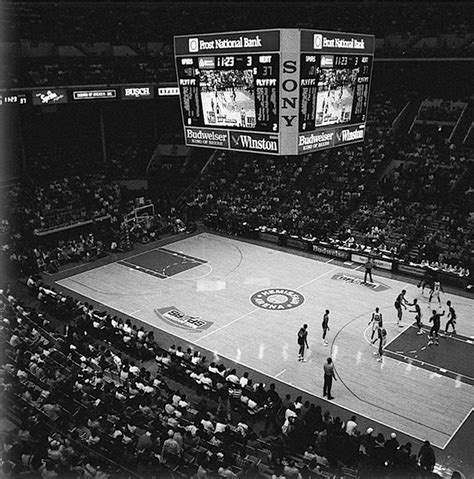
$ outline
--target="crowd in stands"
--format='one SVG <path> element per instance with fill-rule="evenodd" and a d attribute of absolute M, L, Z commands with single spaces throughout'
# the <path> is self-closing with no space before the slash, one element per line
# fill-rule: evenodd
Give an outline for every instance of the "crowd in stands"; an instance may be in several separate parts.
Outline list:
<path fill-rule="evenodd" d="M 4 203 L 7 207 L 4 213 L 16 223 L 17 231 L 24 233 L 29 232 L 40 233 L 52 228 L 64 227 L 70 224 L 102 217 L 109 215 L 115 217 L 118 213 L 118 208 L 120 201 L 120 187 L 103 176 L 86 176 L 65 177 L 50 182 L 46 185 L 29 185 L 25 184 L 8 189 L 4 194 Z"/>
<path fill-rule="evenodd" d="M 407 260 L 436 262 L 447 271 L 457 271 L 464 277 L 472 270 L 470 245 L 473 232 L 470 205 L 463 200 L 465 191 L 455 191 L 459 180 L 472 171 L 469 151 L 444 142 L 440 144 L 429 138 L 406 139 L 395 144 L 389 134 L 389 126 L 395 112 L 390 104 L 374 100 L 369 119 L 369 133 L 364 145 L 324 151 L 317 154 L 298 158 L 278 159 L 246 156 L 224 153 L 217 155 L 213 164 L 186 198 L 189 215 L 205 217 L 208 224 L 226 231 L 239 234 L 264 226 L 296 236 L 316 239 Z M 418 245 L 418 251 L 414 254 L 412 248 Z"/>
<path fill-rule="evenodd" d="M 173 345 L 168 348 L 161 347 L 153 332 L 49 288 L 33 275 L 25 282 L 29 293 L 8 287 L 2 292 L 0 333 L 6 349 L 2 364 L 1 396 L 15 427 L 5 436 L 1 468 L 4 477 L 82 477 L 104 479 L 111 477 L 171 477 L 168 473 L 173 470 L 173 477 L 246 477 L 305 478 L 331 477 L 335 472 L 344 477 L 377 477 L 384 475 L 411 477 L 434 477 L 435 454 L 427 440 L 416 453 L 411 443 L 400 444 L 394 431 L 388 438 L 371 427 L 361 431 L 355 416 L 345 418 L 333 417 L 330 411 L 301 397 L 280 396 L 274 384 L 253 383 L 247 371 L 241 375 L 235 368 L 208 361 L 199 352 Z"/>
<path fill-rule="evenodd" d="M 411 5 L 394 3 L 381 5 L 356 2 L 349 4 L 336 2 L 312 4 L 299 3 L 294 9 L 282 3 L 272 3 L 271 10 L 266 3 L 248 5 L 243 9 L 233 2 L 227 2 L 225 9 L 218 8 L 213 4 L 174 4 L 158 5 L 148 4 L 102 5 L 98 4 L 93 7 L 78 4 L 72 5 L 63 3 L 56 6 L 16 4 L 9 6 L 5 23 L 9 38 L 20 38 L 37 41 L 61 41 L 62 45 L 90 42 L 111 42 L 117 45 L 130 43 L 139 45 L 149 41 L 169 42 L 173 35 L 214 31 L 230 31 L 241 30 L 243 24 L 247 30 L 267 28 L 285 28 L 292 27 L 335 30 L 340 31 L 367 31 L 380 38 L 392 34 L 409 33 L 415 35 L 435 36 L 439 34 L 464 34 L 470 32 L 472 12 L 468 9 L 456 8 L 440 3 Z"/>
<path fill-rule="evenodd" d="M 421 120 L 435 121 L 450 122 L 455 122 L 458 120 L 461 113 L 465 105 L 460 105 L 452 106 L 448 104 L 446 105 L 438 106 L 422 105 L 418 113 L 417 118 Z"/>
<path fill-rule="evenodd" d="M 328 3 L 315 5 L 299 3 L 297 8 L 288 9 L 284 3 L 272 4 L 271 10 L 263 4 L 249 4 L 243 9 L 230 2 L 224 10 L 206 4 L 126 5 L 98 5 L 93 9 L 80 4 L 39 5 L 13 4 L 4 8 L 4 30 L 9 41 L 14 45 L 7 53 L 9 62 L 0 86 L 8 87 L 129 82 L 163 82 L 175 80 L 172 46 L 172 35 L 217 31 L 231 31 L 287 27 L 345 31 L 358 31 L 373 34 L 383 42 L 377 44 L 378 56 L 404 57 L 409 56 L 469 56 L 470 34 L 469 9 L 453 8 L 447 5 L 378 5 L 360 2 L 349 4 Z M 431 40 L 420 47 L 415 46 L 423 35 Z M 63 46 L 70 46 L 63 57 L 58 53 Z M 33 54 L 27 50 L 25 42 L 31 42 Z M 20 52 L 27 61 L 17 62 Z"/>

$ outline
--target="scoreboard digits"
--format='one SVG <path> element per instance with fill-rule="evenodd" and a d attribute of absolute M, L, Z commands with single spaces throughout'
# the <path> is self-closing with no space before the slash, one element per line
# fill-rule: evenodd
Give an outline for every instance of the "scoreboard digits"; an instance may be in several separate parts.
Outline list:
<path fill-rule="evenodd" d="M 364 141 L 375 41 L 374 37 L 370 35 L 310 30 L 280 29 L 271 30 L 175 36 L 175 57 L 186 145 L 280 155 L 294 155 Z"/>

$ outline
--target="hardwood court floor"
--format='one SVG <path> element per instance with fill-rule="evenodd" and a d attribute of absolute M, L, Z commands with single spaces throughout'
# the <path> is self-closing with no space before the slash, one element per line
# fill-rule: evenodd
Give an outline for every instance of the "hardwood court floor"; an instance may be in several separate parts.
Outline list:
<path fill-rule="evenodd" d="M 178 337 L 178 344 L 198 345 L 213 352 L 223 359 L 228 358 L 317 396 L 322 397 L 322 366 L 329 354 L 334 358 L 339 381 L 333 385 L 334 403 L 419 439 L 427 438 L 436 446 L 444 448 L 473 407 L 473 389 L 471 385 L 425 368 L 393 357 L 386 357 L 378 363 L 373 355 L 376 348 L 369 343 L 367 325 L 375 306 L 381 307 L 390 342 L 403 333 L 413 321 L 413 313 L 404 313 L 403 328 L 397 328 L 394 301 L 401 289 L 406 289 L 408 301 L 418 296 L 426 322 L 429 313 L 427 300 L 414 285 L 374 275 L 375 286 L 368 287 L 361 284 L 362 273 L 356 265 L 334 265 L 330 259 L 325 262 L 207 233 L 202 233 L 159 248 L 59 280 L 59 285 Z M 443 305 L 450 298 L 458 314 L 458 332 L 472 340 L 474 336 L 473 301 L 468 298 L 447 294 L 442 296 Z M 296 333 L 303 323 L 309 324 L 309 349 L 306 363 L 297 362 Z M 325 308 L 330 310 L 329 347 L 323 347 L 321 339 L 321 321 Z M 471 342 L 463 359 L 473 373 L 474 356 Z M 258 306 L 249 300 L 252 295 L 265 289 L 280 289 L 268 295 L 261 293 L 257 299 Z M 289 303 L 291 309 L 263 310 L 262 305 L 280 308 Z M 420 349 L 426 342 L 426 334 L 420 337 Z M 438 366 L 443 367 L 441 357 Z"/>

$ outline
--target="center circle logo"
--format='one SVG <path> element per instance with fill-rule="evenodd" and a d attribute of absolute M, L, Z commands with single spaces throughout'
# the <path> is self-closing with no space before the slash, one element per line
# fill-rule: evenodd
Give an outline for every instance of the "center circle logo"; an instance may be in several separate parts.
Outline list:
<path fill-rule="evenodd" d="M 264 289 L 266 290 L 261 290 L 253 294 L 250 298 L 251 303 L 260 308 L 268 310 L 273 310 L 277 311 L 293 309 L 303 304 L 305 299 L 303 295 L 296 291 L 288 289 Z"/>

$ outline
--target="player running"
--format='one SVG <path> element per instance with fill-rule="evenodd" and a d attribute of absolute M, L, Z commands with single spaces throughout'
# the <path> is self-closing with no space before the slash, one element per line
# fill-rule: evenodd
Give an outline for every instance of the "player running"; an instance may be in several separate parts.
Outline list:
<path fill-rule="evenodd" d="M 415 313 L 415 317 L 416 323 L 418 330 L 417 334 L 419 335 L 423 334 L 421 318 L 422 316 L 420 305 L 418 304 L 417 299 L 414 299 L 412 304 L 411 304 L 415 309 L 409 311 Z"/>
<path fill-rule="evenodd" d="M 323 318 L 322 324 L 323 334 L 322 338 L 323 340 L 323 346 L 328 346 L 328 343 L 325 338 L 326 338 L 327 331 L 330 329 L 328 325 L 329 319 L 329 315 L 330 311 L 328 310 L 326 310 L 324 315 Z"/>
<path fill-rule="evenodd" d="M 441 304 L 440 295 L 440 291 L 444 293 L 444 291 L 439 280 L 436 280 L 433 285 L 431 290 L 430 292 L 429 301 L 430 303 L 434 295 L 435 296 L 436 296 L 438 300 L 438 303 Z"/>
<path fill-rule="evenodd" d="M 447 301 L 447 305 L 449 309 L 448 316 L 447 315 L 448 321 L 446 325 L 445 331 L 446 332 L 444 333 L 449 334 L 448 330 L 451 325 L 453 329 L 453 334 L 457 334 L 456 331 L 456 313 L 454 309 L 451 304 L 451 301 Z"/>
<path fill-rule="evenodd" d="M 370 326 L 372 323 L 372 331 L 370 340 L 372 341 L 374 336 L 378 330 L 378 329 L 382 327 L 383 322 L 382 315 L 379 311 L 379 307 L 376 307 L 375 311 L 372 315 L 372 317 L 368 324 Z"/>
<path fill-rule="evenodd" d="M 400 324 L 401 318 L 402 320 L 402 306 L 406 309 L 407 309 L 406 304 L 409 304 L 406 298 L 405 299 L 406 290 L 402 290 L 402 291 L 397 297 L 395 301 L 394 305 L 397 311 L 397 324 L 400 328 L 404 326 Z"/>
<path fill-rule="evenodd" d="M 384 346 L 385 348 L 387 337 L 387 332 L 384 327 L 380 327 L 377 331 L 377 338 L 371 342 L 373 343 L 374 345 L 377 340 L 379 341 L 378 352 L 374 352 L 374 355 L 378 355 L 377 361 L 382 361 L 383 351 Z"/>
<path fill-rule="evenodd" d="M 443 314 L 444 316 L 445 312 L 444 310 L 441 314 L 435 310 L 432 310 L 432 314 L 433 314 L 429 321 L 431 323 L 432 321 L 433 325 L 430 331 L 428 345 L 430 345 L 434 344 L 438 347 L 439 341 L 440 318 Z"/>

